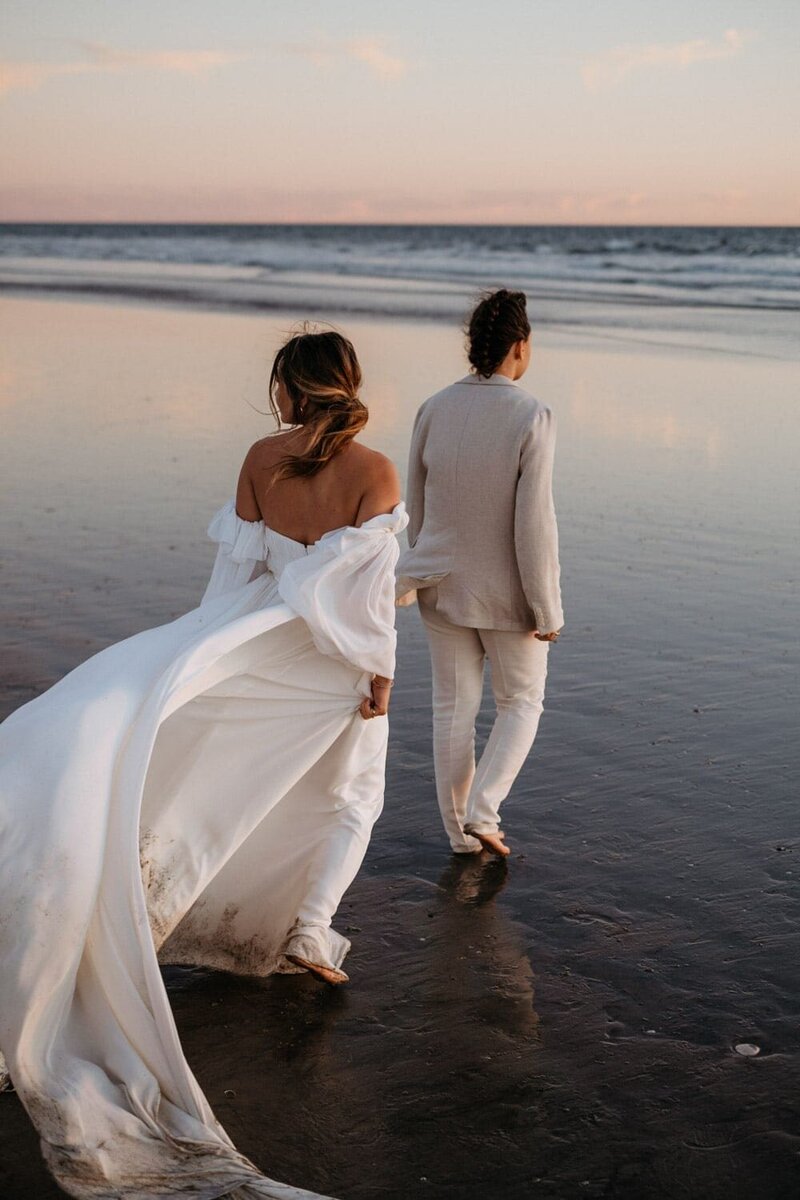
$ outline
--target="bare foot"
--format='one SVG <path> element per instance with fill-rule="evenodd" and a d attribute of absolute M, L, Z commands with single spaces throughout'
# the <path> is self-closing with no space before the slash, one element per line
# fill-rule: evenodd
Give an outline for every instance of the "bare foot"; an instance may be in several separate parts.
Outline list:
<path fill-rule="evenodd" d="M 493 833 L 484 833 L 478 832 L 472 829 L 468 829 L 469 834 L 479 840 L 484 849 L 494 854 L 502 857 L 509 856 L 511 852 L 509 847 L 504 844 L 505 834 L 500 831 Z"/>
<path fill-rule="evenodd" d="M 320 964 L 313 963 L 299 956 L 287 954 L 286 958 L 291 962 L 305 969 L 320 980 L 333 986 L 340 985 L 349 982 L 349 976 L 342 971 Z"/>

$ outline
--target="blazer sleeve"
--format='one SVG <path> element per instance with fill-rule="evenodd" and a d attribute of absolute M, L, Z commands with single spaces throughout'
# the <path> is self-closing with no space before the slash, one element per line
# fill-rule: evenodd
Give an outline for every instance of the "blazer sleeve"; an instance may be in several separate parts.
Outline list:
<path fill-rule="evenodd" d="M 557 523 L 552 492 L 552 482 L 556 432 L 555 418 L 549 409 L 543 407 L 535 416 L 522 444 L 515 507 L 515 550 L 524 593 L 535 618 L 536 630 L 548 632 L 560 629 L 565 624 L 561 602 Z"/>
<path fill-rule="evenodd" d="M 409 518 L 408 531 L 408 542 L 410 547 L 414 546 L 423 524 L 426 471 L 423 457 L 425 437 L 424 404 L 418 411 L 415 422 L 410 445 L 406 492 L 406 506 Z"/>

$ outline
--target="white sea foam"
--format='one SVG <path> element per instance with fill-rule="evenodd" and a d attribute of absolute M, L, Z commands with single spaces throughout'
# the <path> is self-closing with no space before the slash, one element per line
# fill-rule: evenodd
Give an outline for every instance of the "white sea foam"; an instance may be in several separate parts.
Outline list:
<path fill-rule="evenodd" d="M 800 229 L 748 228 L 695 228 L 340 226 L 0 225 L 0 257 L 186 264 L 260 268 L 267 271 L 313 272 L 338 276 L 383 276 L 413 280 L 482 282 L 500 277 L 531 285 L 540 280 L 642 286 L 667 292 L 679 280 L 682 288 L 718 289 L 721 301 L 760 304 L 756 292 L 771 291 L 800 300 Z"/>
<path fill-rule="evenodd" d="M 762 326 L 771 313 L 780 355 L 798 334 L 796 313 L 800 308 L 800 228 L 468 227 L 390 226 L 0 225 L 0 290 L 128 296 L 149 300 L 257 309 L 285 309 L 320 315 L 365 314 L 461 320 L 478 291 L 502 285 L 527 291 L 536 324 L 605 326 L 619 329 L 696 331 L 719 327 L 725 313 L 747 313 Z"/>

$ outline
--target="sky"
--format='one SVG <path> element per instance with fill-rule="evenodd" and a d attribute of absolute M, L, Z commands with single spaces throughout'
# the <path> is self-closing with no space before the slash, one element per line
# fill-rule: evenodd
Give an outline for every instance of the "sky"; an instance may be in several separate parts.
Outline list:
<path fill-rule="evenodd" d="M 364 0 L 2 0 L 0 11 L 0 220 L 521 223 L 800 224 L 800 0 Z"/>

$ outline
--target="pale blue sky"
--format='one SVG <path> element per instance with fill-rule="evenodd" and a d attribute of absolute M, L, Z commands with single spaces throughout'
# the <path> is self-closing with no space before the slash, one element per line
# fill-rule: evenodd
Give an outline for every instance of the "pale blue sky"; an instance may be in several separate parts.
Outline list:
<path fill-rule="evenodd" d="M 649 0 L 498 0 L 494 3 L 355 0 L 351 3 L 182 0 L 4 0 L 0 21 L 2 174 L 0 216 L 15 219 L 615 221 L 799 222 L 800 166 L 794 143 L 800 120 L 800 1 L 673 0 L 667 5 Z"/>

